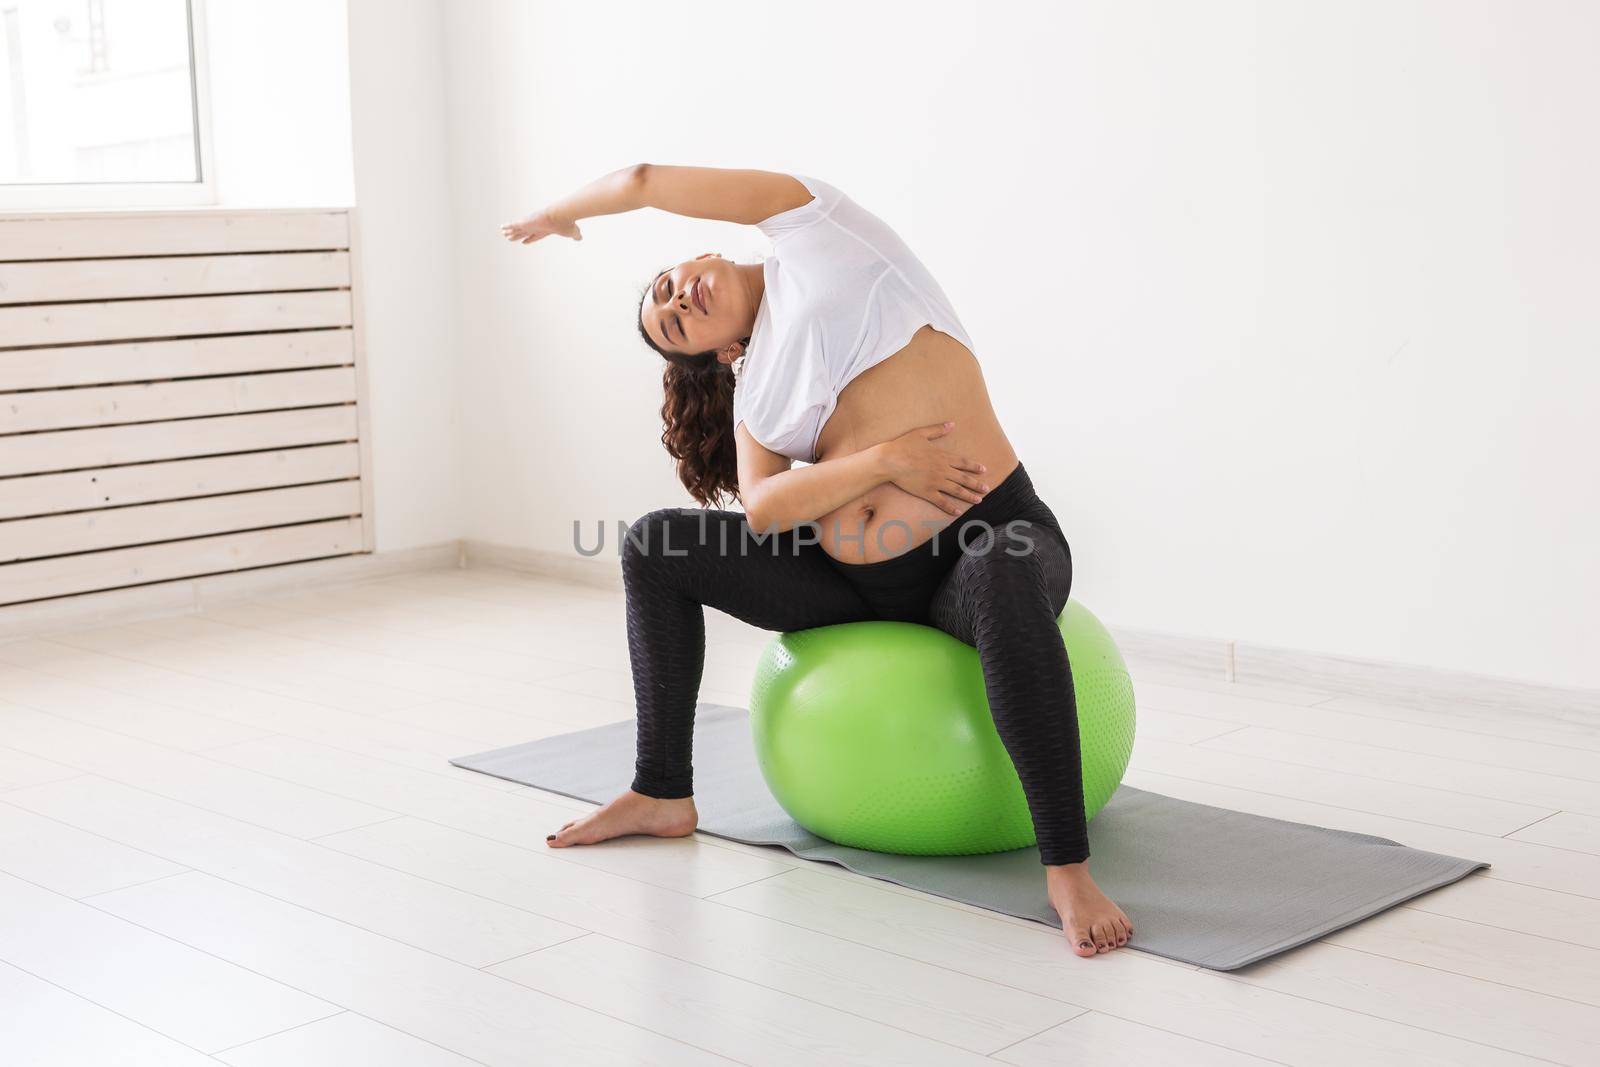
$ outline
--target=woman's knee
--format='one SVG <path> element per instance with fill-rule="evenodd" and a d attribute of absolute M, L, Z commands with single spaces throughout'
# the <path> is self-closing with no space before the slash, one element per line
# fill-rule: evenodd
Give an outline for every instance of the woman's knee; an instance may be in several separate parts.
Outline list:
<path fill-rule="evenodd" d="M 1037 533 L 1014 532 L 1000 526 L 964 554 L 958 565 L 964 599 L 972 609 L 985 613 L 1018 610 L 1050 598 L 1048 572 Z"/>
<path fill-rule="evenodd" d="M 705 541 L 707 511 L 696 508 L 671 507 L 653 510 L 637 519 L 623 533 L 619 551 L 624 577 L 635 576 L 647 570 L 658 570 L 671 561 L 685 558 Z"/>

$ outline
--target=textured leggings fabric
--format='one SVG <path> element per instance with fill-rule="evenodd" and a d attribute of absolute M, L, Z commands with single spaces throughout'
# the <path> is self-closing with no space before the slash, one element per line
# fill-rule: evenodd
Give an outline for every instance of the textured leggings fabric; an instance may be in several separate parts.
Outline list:
<path fill-rule="evenodd" d="M 1021 779 L 1045 865 L 1076 863 L 1088 857 L 1076 708 L 1069 660 L 1056 621 L 1071 592 L 1071 551 L 1053 514 L 1037 496 L 1022 465 L 927 543 L 877 564 L 845 564 L 832 559 L 816 542 L 815 531 L 804 526 L 778 534 L 757 534 L 739 511 L 666 507 L 635 521 L 621 546 L 632 675 L 638 715 L 635 792 L 664 799 L 691 796 L 693 722 L 705 656 L 704 606 L 712 607 L 765 630 L 790 631 L 848 622 L 888 619 L 933 625 L 978 649 L 991 717 Z"/>

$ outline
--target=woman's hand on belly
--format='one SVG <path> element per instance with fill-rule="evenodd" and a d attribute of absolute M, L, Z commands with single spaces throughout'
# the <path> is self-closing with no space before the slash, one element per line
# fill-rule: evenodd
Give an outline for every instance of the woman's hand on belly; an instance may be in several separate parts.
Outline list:
<path fill-rule="evenodd" d="M 859 564 L 879 562 L 904 553 L 931 539 L 939 531 L 953 522 L 972 505 L 960 504 L 954 517 L 938 506 L 886 483 L 822 517 L 817 524 L 818 543 L 829 555 L 841 562 Z"/>
<path fill-rule="evenodd" d="M 821 518 L 818 541 L 829 555 L 844 562 L 871 563 L 897 556 L 922 544 L 980 500 L 988 490 L 985 465 L 975 460 L 955 455 L 933 442 L 949 434 L 954 424 L 949 422 L 918 428 L 875 446 L 884 455 L 891 480 Z"/>
<path fill-rule="evenodd" d="M 963 344 L 925 326 L 902 351 L 857 376 L 841 391 L 836 408 L 818 438 L 820 460 L 842 458 L 865 448 L 879 451 L 883 482 L 822 516 L 818 539 L 828 555 L 847 563 L 874 563 L 916 548 L 955 521 L 1011 472 L 1018 461 L 995 415 L 976 360 Z M 934 418 L 953 420 L 925 425 Z"/>
<path fill-rule="evenodd" d="M 986 466 L 970 458 L 956 455 L 933 442 L 951 432 L 955 423 L 947 422 L 914 429 L 879 445 L 886 459 L 894 486 L 937 507 L 950 516 L 958 516 L 970 505 L 980 501 L 990 487 L 981 476 L 986 472 Z"/>

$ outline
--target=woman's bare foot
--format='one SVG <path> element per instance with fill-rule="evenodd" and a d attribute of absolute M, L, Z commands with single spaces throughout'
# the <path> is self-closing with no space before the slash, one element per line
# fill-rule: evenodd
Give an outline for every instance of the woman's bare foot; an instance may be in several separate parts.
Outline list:
<path fill-rule="evenodd" d="M 1050 901 L 1062 920 L 1063 930 L 1076 954 L 1086 957 L 1111 951 L 1125 944 L 1133 932 L 1133 928 L 1125 913 L 1102 892 L 1089 875 L 1087 861 L 1078 864 L 1046 866 L 1047 884 Z"/>
<path fill-rule="evenodd" d="M 691 835 L 697 826 L 698 814 L 692 798 L 657 799 L 629 790 L 596 810 L 580 818 L 568 822 L 555 833 L 547 836 L 547 845 L 554 847 L 591 844 L 630 834 L 641 834 L 663 837 L 679 837 Z"/>

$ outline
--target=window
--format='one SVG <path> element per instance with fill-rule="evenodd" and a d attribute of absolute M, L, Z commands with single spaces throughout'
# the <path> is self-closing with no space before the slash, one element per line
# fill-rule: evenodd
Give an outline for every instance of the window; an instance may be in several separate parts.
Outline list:
<path fill-rule="evenodd" d="M 98 206 L 107 207 L 211 202 L 214 198 L 204 103 L 204 64 L 200 61 L 199 0 L 0 0 L 0 207 Z"/>

